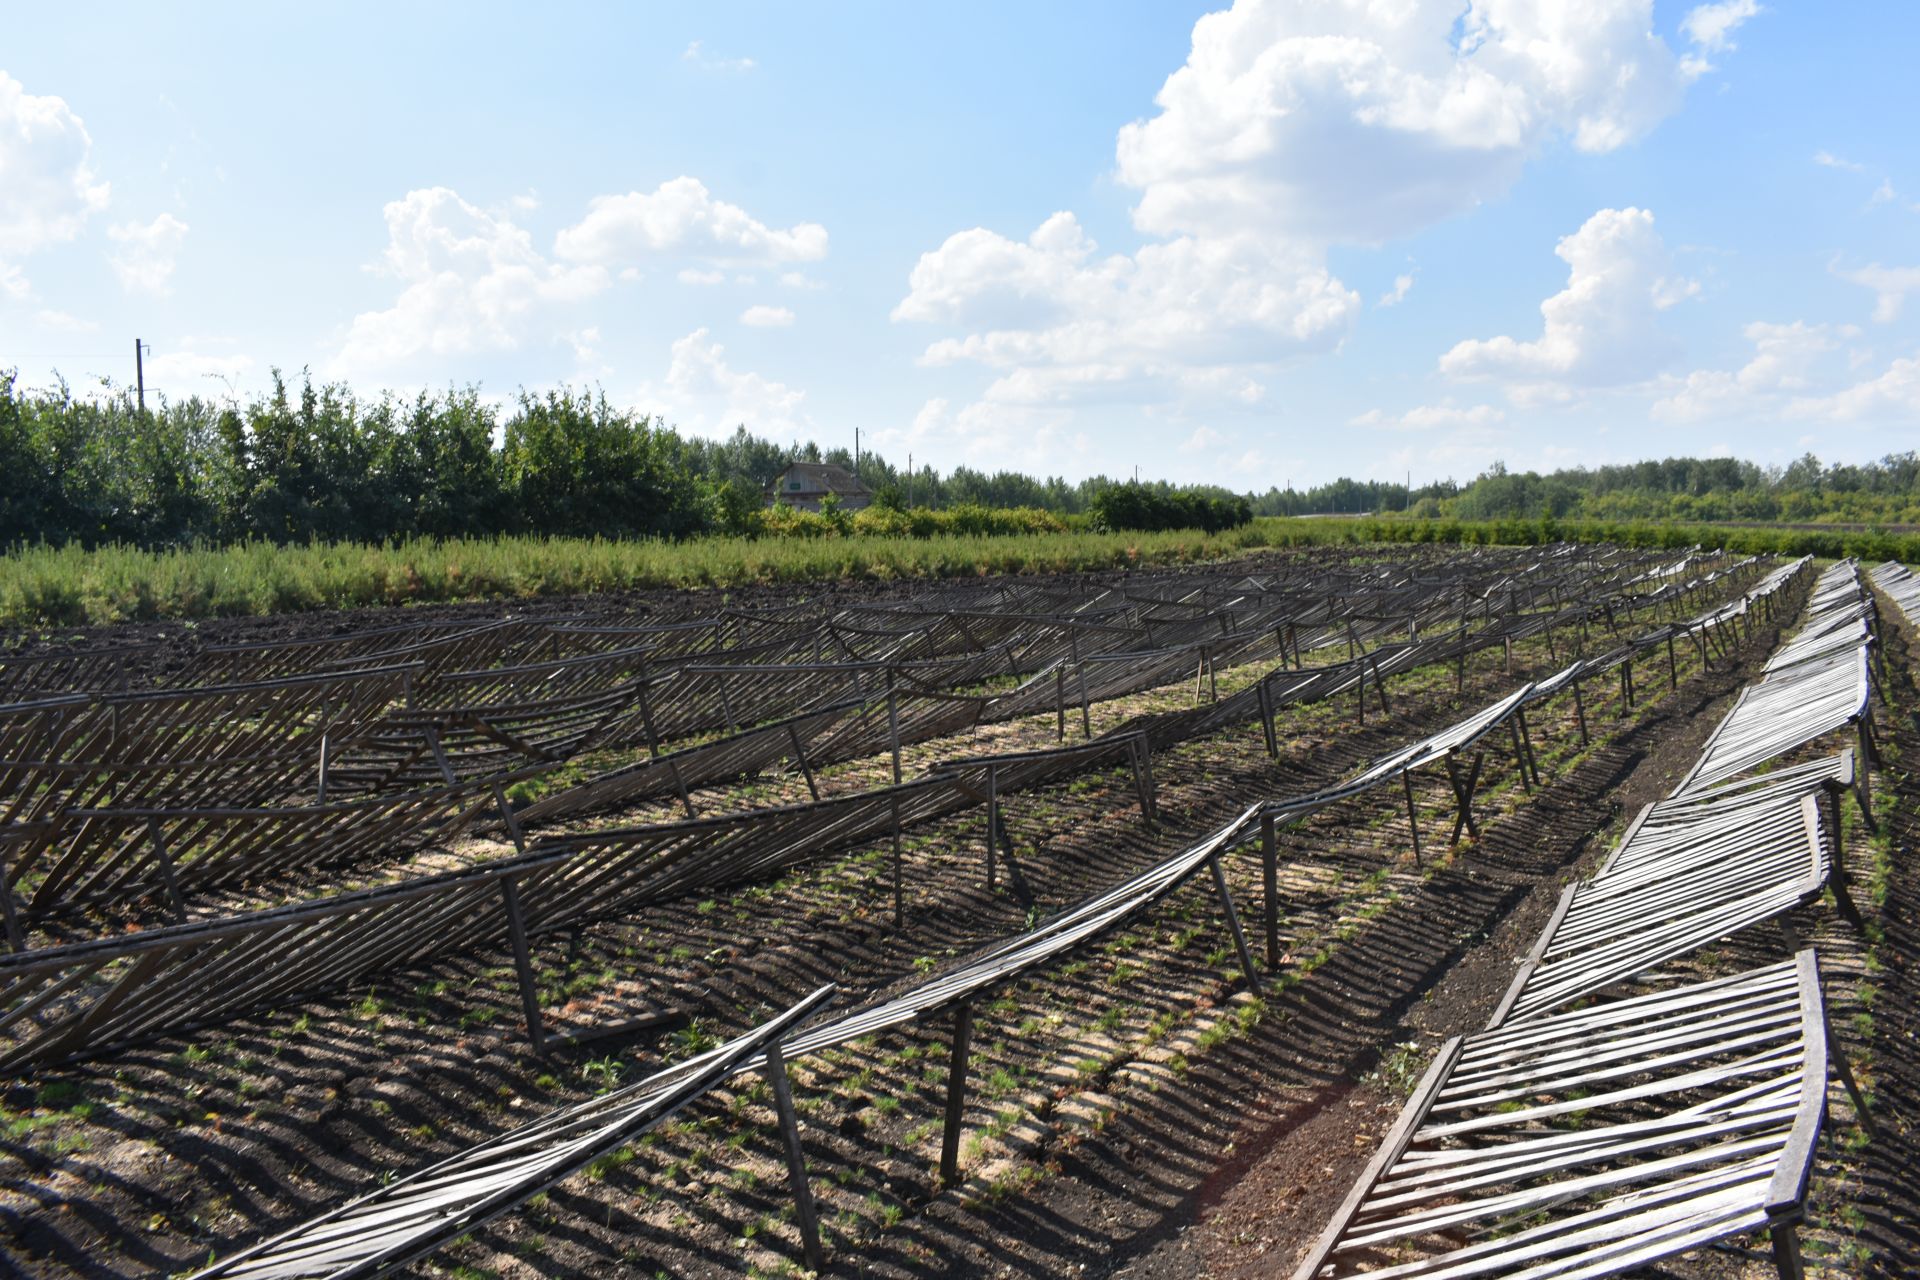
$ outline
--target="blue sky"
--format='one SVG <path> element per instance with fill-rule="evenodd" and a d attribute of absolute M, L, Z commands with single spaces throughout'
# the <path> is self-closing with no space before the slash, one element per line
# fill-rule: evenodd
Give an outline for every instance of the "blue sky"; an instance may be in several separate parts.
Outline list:
<path fill-rule="evenodd" d="M 926 6 L 219 6 L 17 10 L 0 53 L 0 361 L 30 383 L 130 381 L 134 336 L 153 343 L 147 384 L 173 397 L 250 392 L 277 366 L 373 391 L 476 382 L 490 395 L 582 381 L 693 432 L 753 431 L 851 445 L 854 429 L 892 458 L 1080 476 L 1129 471 L 1250 488 L 1358 476 L 1468 479 L 1493 461 L 1542 468 L 1684 453 L 1861 460 L 1920 445 L 1919 155 L 1911 145 L 1920 6 L 1866 4 L 1305 0 L 1219 10 L 1171 3 Z"/>

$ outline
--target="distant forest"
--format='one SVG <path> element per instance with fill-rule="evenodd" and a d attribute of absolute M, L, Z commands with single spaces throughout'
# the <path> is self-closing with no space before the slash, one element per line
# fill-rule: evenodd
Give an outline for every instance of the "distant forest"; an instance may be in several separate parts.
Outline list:
<path fill-rule="evenodd" d="M 1181 497 L 1164 510 L 1251 510 L 1254 515 L 1379 514 L 1476 519 L 1556 517 L 1670 521 L 1730 520 L 1920 525 L 1920 456 L 1908 451 L 1861 466 L 1825 465 L 1810 455 L 1777 470 L 1732 459 L 1672 459 L 1547 474 L 1513 473 L 1498 463 L 1471 482 L 1419 486 L 1344 479 L 1303 489 L 1256 492 L 1148 481 L 1137 489 L 1104 475 L 1080 480 L 921 466 L 910 474 L 876 453 L 772 441 L 740 428 L 722 441 L 682 435 L 657 419 L 615 408 L 600 391 L 522 392 L 502 410 L 470 388 L 363 399 L 346 387 L 274 379 L 273 390 L 244 401 L 156 400 L 143 414 L 125 389 L 77 397 L 66 387 L 24 390 L 10 371 L 0 370 L 0 543 L 169 545 L 263 540 L 282 543 L 528 534 L 674 537 L 755 530 L 765 484 L 790 460 L 824 461 L 855 471 L 884 507 L 1028 507 L 1083 520 L 1143 503 L 1142 492 Z"/>

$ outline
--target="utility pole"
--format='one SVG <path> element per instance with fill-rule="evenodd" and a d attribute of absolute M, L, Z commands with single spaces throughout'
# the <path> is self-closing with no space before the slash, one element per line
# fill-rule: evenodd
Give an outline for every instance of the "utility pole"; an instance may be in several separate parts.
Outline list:
<path fill-rule="evenodd" d="M 907 471 L 907 483 L 906 506 L 910 511 L 914 505 L 912 500 L 914 475 L 913 456 L 910 452 L 909 457 L 909 465 Z"/>
<path fill-rule="evenodd" d="M 857 479 L 859 473 L 860 453 L 860 437 L 859 428 L 856 426 L 855 433 L 854 468 L 854 473 Z"/>
<path fill-rule="evenodd" d="M 139 411 L 144 415 L 145 411 L 144 396 L 144 382 L 143 353 L 145 349 L 150 349 L 149 345 L 136 337 L 135 349 L 136 359 L 136 376 Z"/>

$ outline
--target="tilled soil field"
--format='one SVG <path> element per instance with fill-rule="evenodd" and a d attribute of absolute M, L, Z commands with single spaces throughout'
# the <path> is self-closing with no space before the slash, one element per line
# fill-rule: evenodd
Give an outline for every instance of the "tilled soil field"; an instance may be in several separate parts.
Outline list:
<path fill-rule="evenodd" d="M 1286 1275 L 1354 1181 L 1440 1037 L 1482 1025 L 1567 879 L 1592 865 L 1632 812 L 1688 770 L 1728 699 L 1754 675 L 1780 631 L 1766 626 L 1707 669 L 1689 647 L 1649 668 L 1633 707 L 1605 680 L 1587 689 L 1585 745 L 1568 698 L 1529 713 L 1542 786 L 1533 789 L 1496 736 L 1476 802 L 1482 836 L 1447 845 L 1455 798 L 1441 775 L 1413 780 L 1425 856 L 1416 862 L 1398 787 L 1340 803 L 1282 834 L 1277 955 L 1267 956 L 1259 859 L 1235 856 L 1223 863 L 1267 989 L 1250 995 L 1218 899 L 1203 876 L 1101 940 L 1013 982 L 976 1010 L 959 1183 L 937 1178 L 948 1074 L 946 1025 L 918 1025 L 790 1064 L 832 1275 Z M 1257 721 L 1155 754 L 1159 819 L 1147 822 L 1126 769 L 1103 769 L 1006 799 L 1012 848 L 988 888 L 984 817 L 973 812 L 911 830 L 904 844 L 904 918 L 895 923 L 890 850 L 882 843 L 541 942 L 533 957 L 555 1020 L 584 1032 L 645 1018 L 664 1023 L 535 1056 L 522 1035 L 510 953 L 452 958 L 354 992 L 40 1073 L 4 1092 L 0 1247 L 24 1275 L 67 1277 L 176 1274 L 566 1102 L 590 1096 L 733 1033 L 828 981 L 859 1003 L 1024 928 L 1220 826 L 1257 797 L 1307 793 L 1556 669 L 1567 656 L 1542 637 L 1396 677 L 1360 724 L 1352 697 L 1284 708 L 1270 759 Z M 799 1240 L 767 1086 L 739 1082 L 416 1267 L 423 1274 L 487 1276 L 778 1274 L 798 1270 Z M 1858 882 L 1878 889 L 1865 939 L 1817 908 L 1794 925 L 1821 948 L 1834 1022 L 1885 1114 L 1881 1141 L 1849 1144 L 1843 1104 L 1812 1193 L 1809 1263 L 1831 1275 L 1901 1274 L 1915 1247 L 1910 1180 L 1914 1003 L 1900 904 L 1920 894 L 1906 856 L 1920 807 L 1900 763 L 1916 746 L 1910 647 L 1894 661 L 1887 765 L 1875 779 L 1891 817 L 1887 836 L 1848 840 Z M 904 763 L 1054 745 L 1055 717 L 1041 715 L 907 748 Z M 804 780 L 788 772 L 695 793 L 702 812 L 804 799 Z M 1094 706 L 1093 731 L 1200 696 L 1185 682 Z M 1660 1271 L 1671 1276 L 1770 1274 L 1764 1255 L 1703 1250 Z M 884 755 L 819 771 L 825 795 L 873 786 L 891 771 Z M 598 815 L 568 829 L 672 819 L 678 800 Z M 1730 945 L 1710 963 L 1736 968 L 1780 953 L 1771 934 Z M 481 861 L 509 848 L 482 838 L 436 858 Z M 371 874 L 375 880 L 424 869 L 407 859 Z M 1217 672 L 1222 696 L 1256 673 Z"/>

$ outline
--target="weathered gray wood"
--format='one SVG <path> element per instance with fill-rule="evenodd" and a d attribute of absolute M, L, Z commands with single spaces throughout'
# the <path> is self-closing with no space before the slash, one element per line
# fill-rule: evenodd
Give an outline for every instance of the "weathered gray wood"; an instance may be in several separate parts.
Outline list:
<path fill-rule="evenodd" d="M 764 1051 L 764 1073 L 773 1093 L 777 1121 L 783 1144 L 788 1170 L 790 1191 L 794 1199 L 796 1222 L 802 1238 L 804 1260 L 808 1271 L 819 1272 L 823 1266 L 823 1255 L 814 1199 L 811 1192 L 797 1116 L 783 1056 L 778 1042 L 769 1042 Z"/>

